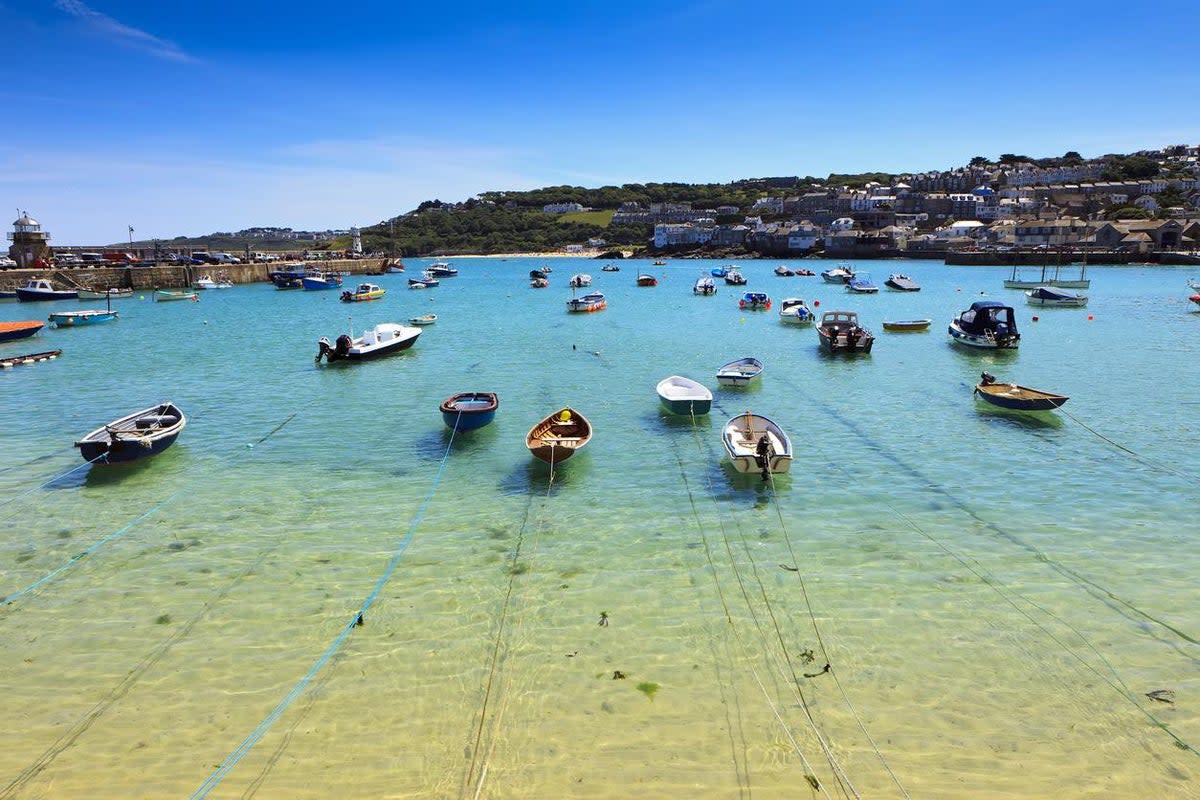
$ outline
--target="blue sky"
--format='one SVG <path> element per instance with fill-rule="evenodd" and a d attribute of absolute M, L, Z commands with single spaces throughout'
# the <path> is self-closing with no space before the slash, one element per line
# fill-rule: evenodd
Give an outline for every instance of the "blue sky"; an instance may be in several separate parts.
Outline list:
<path fill-rule="evenodd" d="M 268 3 L 256 0 L 225 4 L 91 0 L 0 0 L 0 99 L 7 109 L 0 144 L 0 203 L 31 212 L 61 245 L 122 242 L 131 224 L 140 240 L 273 224 L 308 230 L 373 224 L 434 198 L 454 202 L 488 190 L 656 181 L 723 182 L 744 177 L 938 169 L 1008 152 L 1040 157 L 1078 150 L 1084 157 L 1200 140 L 1194 2 L 1169 0 L 1144 6 L 1109 1 L 993 4 L 874 0 L 853 4 L 785 2 L 455 2 Z"/>

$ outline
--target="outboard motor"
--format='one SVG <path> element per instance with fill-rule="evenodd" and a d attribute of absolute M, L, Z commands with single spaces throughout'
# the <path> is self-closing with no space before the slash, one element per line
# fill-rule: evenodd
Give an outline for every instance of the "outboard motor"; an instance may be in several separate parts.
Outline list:
<path fill-rule="evenodd" d="M 323 357 L 329 358 L 328 357 L 331 351 L 331 347 L 328 338 L 323 336 L 319 339 L 318 343 L 319 349 L 318 354 L 314 360 L 319 363 Z"/>
<path fill-rule="evenodd" d="M 341 334 L 336 340 L 334 350 L 338 358 L 343 358 L 347 357 L 352 343 L 352 338 L 347 334 Z"/>
<path fill-rule="evenodd" d="M 981 383 L 985 385 L 990 385 L 995 383 L 995 377 L 990 373 L 985 371 L 981 373 Z"/>

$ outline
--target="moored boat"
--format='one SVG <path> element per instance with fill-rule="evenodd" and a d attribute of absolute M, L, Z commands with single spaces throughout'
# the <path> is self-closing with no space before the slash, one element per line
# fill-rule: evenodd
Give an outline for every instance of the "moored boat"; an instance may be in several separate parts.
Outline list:
<path fill-rule="evenodd" d="M 432 313 L 427 313 L 427 314 L 411 317 L 409 320 L 410 324 L 424 326 L 434 324 L 437 320 L 437 315 Z"/>
<path fill-rule="evenodd" d="M 340 299 L 344 302 L 362 302 L 375 300 L 381 298 L 386 294 L 386 290 L 376 284 L 366 283 L 361 283 L 353 290 L 347 290 L 342 292 Z"/>
<path fill-rule="evenodd" d="M 982 300 L 974 303 L 950 322 L 947 333 L 953 341 L 966 346 L 984 349 L 1017 349 L 1020 341 L 1020 335 L 1017 329 L 1013 308 L 995 300 Z"/>
<path fill-rule="evenodd" d="M 728 274 L 729 267 L 725 266 L 713 268 L 709 271 L 711 276 L 717 278 L 723 278 Z"/>
<path fill-rule="evenodd" d="M 89 325 L 112 321 L 118 319 L 118 312 L 110 310 L 100 310 L 79 310 L 56 312 L 49 314 L 48 321 L 57 328 Z"/>
<path fill-rule="evenodd" d="M 557 464 L 570 458 L 590 441 L 593 429 L 587 419 L 577 411 L 568 406 L 537 422 L 526 435 L 526 444 L 532 455 L 542 461 L 551 464 Z"/>
<path fill-rule="evenodd" d="M 134 291 L 130 288 L 114 287 L 106 290 L 84 289 L 77 290 L 78 300 L 120 299 L 132 297 Z"/>
<path fill-rule="evenodd" d="M 820 274 L 822 278 L 826 283 L 839 284 L 846 284 L 855 274 L 851 269 L 842 265 L 840 265 L 821 272 Z"/>
<path fill-rule="evenodd" d="M 229 278 L 219 275 L 215 280 L 211 275 L 205 274 L 198 278 L 194 283 L 194 288 L 201 290 L 211 290 L 233 288 L 233 283 L 227 279 Z"/>
<path fill-rule="evenodd" d="M 917 282 L 907 275 L 899 273 L 891 273 L 885 283 L 887 287 L 894 290 L 911 292 L 920 291 L 921 287 Z"/>
<path fill-rule="evenodd" d="M 543 276 L 531 279 L 530 284 L 531 288 L 547 288 L 550 284 L 548 278 Z"/>
<path fill-rule="evenodd" d="M 760 472 L 765 481 L 772 474 L 788 473 L 793 459 L 792 445 L 790 439 L 780 426 L 768 418 L 748 411 L 729 420 L 723 428 L 722 439 L 726 452 L 738 473 Z"/>
<path fill-rule="evenodd" d="M 319 350 L 315 360 L 319 363 L 323 356 L 329 363 L 342 360 L 361 361 L 408 349 L 412 346 L 422 332 L 420 328 L 393 323 L 381 323 L 363 332 L 363 336 L 355 337 L 350 334 L 341 334 L 332 345 L 326 337 L 321 337 L 318 341 Z"/>
<path fill-rule="evenodd" d="M 92 431 L 74 444 L 80 451 L 84 460 L 93 463 L 116 463 L 132 461 L 156 455 L 172 445 L 186 425 L 186 416 L 176 405 L 168 401 L 141 410 L 115 420 Z"/>
<path fill-rule="evenodd" d="M 499 402 L 497 394 L 488 392 L 467 392 L 453 395 L 440 404 L 439 409 L 446 426 L 459 432 L 480 428 L 492 422 L 497 411 Z"/>
<path fill-rule="evenodd" d="M 1044 307 L 1086 307 L 1089 298 L 1084 295 L 1066 291 L 1052 286 L 1039 286 L 1025 293 L 1029 305 Z"/>
<path fill-rule="evenodd" d="M 637 276 L 636 281 L 637 286 L 642 287 L 652 287 L 657 285 L 658 281 L 653 275 L 647 274 L 641 274 Z"/>
<path fill-rule="evenodd" d="M 744 386 L 748 385 L 760 377 L 764 368 L 761 361 L 752 357 L 745 357 L 726 363 L 717 371 L 716 376 L 719 385 L 732 386 Z"/>
<path fill-rule="evenodd" d="M 695 283 L 693 287 L 693 294 L 708 296 L 716 293 L 716 285 L 712 278 L 708 276 L 701 276 Z"/>
<path fill-rule="evenodd" d="M 796 325 L 805 325 L 812 324 L 815 320 L 815 315 L 802 298 L 786 298 L 781 301 L 779 314 L 781 322 Z"/>
<path fill-rule="evenodd" d="M 459 270 L 451 266 L 447 262 L 439 261 L 429 266 L 425 271 L 434 277 L 452 277 L 459 275 Z"/>
<path fill-rule="evenodd" d="M 1070 398 L 1066 396 L 1009 383 L 998 383 L 992 373 L 982 372 L 980 383 L 974 388 L 974 395 L 987 402 L 1004 409 L 1023 411 L 1049 411 L 1060 407 Z"/>
<path fill-rule="evenodd" d="M 621 267 L 611 264 L 605 264 L 601 269 L 601 271 L 606 272 L 619 272 Z"/>
<path fill-rule="evenodd" d="M 703 415 L 709 413 L 713 397 L 711 390 L 697 381 L 682 376 L 672 375 L 657 383 L 656 389 L 661 405 L 673 414 L 690 415 Z"/>
<path fill-rule="evenodd" d="M 780 265 L 773 270 L 776 275 L 782 277 L 790 277 L 795 275 L 794 271 L 784 265 Z"/>
<path fill-rule="evenodd" d="M 17 299 L 22 302 L 47 301 L 69 299 L 76 299 L 78 295 L 77 289 L 56 289 L 50 280 L 43 278 L 30 278 L 21 286 L 15 289 Z"/>
<path fill-rule="evenodd" d="M 845 282 L 846 291 L 853 293 L 864 294 L 872 294 L 878 292 L 878 287 L 872 280 L 868 272 L 857 272 Z"/>
<path fill-rule="evenodd" d="M 62 355 L 62 349 L 15 356 L 0 357 L 0 369 L 5 369 L 14 367 L 19 365 L 35 363 L 48 360 L 52 360 Z"/>
<path fill-rule="evenodd" d="M 592 276 L 584 273 L 580 273 L 570 277 L 568 285 L 572 288 L 581 288 L 590 286 L 592 282 Z"/>
<path fill-rule="evenodd" d="M 748 281 L 738 268 L 734 267 L 730 267 L 724 276 L 724 280 L 727 285 L 746 285 Z"/>
<path fill-rule="evenodd" d="M 927 330 L 930 326 L 933 320 L 926 318 L 920 319 L 899 320 L 885 321 L 881 324 L 884 330 L 894 332 L 903 332 L 922 331 Z"/>
<path fill-rule="evenodd" d="M 859 324 L 857 313 L 852 311 L 827 311 L 822 314 L 817 330 L 821 350 L 827 353 L 871 353 L 875 336 Z"/>
<path fill-rule="evenodd" d="M 743 310 L 769 310 L 772 306 L 772 302 L 768 294 L 763 292 L 745 292 L 739 302 L 739 308 Z"/>
<path fill-rule="evenodd" d="M 295 262 L 281 267 L 280 269 L 268 272 L 268 277 L 278 289 L 299 289 L 303 287 L 303 277 L 311 271 L 304 262 Z"/>
<path fill-rule="evenodd" d="M 591 292 L 578 298 L 572 297 L 566 301 L 568 311 L 573 312 L 594 312 L 607 308 L 607 302 L 603 293 L 599 292 Z"/>
<path fill-rule="evenodd" d="M 157 302 L 162 302 L 186 300 L 199 301 L 199 295 L 195 290 L 154 290 L 153 299 Z"/>
<path fill-rule="evenodd" d="M 343 284 L 343 278 L 339 272 L 316 271 L 310 271 L 305 274 L 301 280 L 302 288 L 307 291 L 316 291 L 340 288 Z"/>
<path fill-rule="evenodd" d="M 32 336 L 40 330 L 45 324 L 39 320 L 25 320 L 23 321 L 0 322 L 0 341 L 12 341 Z"/>

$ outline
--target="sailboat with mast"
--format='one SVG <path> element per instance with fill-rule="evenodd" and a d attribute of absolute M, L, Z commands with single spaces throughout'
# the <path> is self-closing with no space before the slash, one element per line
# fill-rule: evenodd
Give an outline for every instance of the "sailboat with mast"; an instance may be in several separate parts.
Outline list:
<path fill-rule="evenodd" d="M 1059 288 L 1085 289 L 1090 287 L 1090 280 L 1086 276 L 1087 259 L 1085 249 L 1078 279 L 1061 278 L 1061 249 L 1058 253 L 1058 262 L 1052 267 L 1047 264 L 1042 264 L 1040 280 L 1025 280 L 1018 275 L 1019 265 L 1014 264 L 1011 277 L 1003 281 L 1004 288 L 1013 289 L 1035 289 L 1042 286 L 1051 286 Z"/>

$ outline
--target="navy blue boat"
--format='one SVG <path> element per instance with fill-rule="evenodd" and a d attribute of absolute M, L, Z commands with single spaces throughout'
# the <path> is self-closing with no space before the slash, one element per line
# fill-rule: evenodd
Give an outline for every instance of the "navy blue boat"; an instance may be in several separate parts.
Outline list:
<path fill-rule="evenodd" d="M 445 424 L 453 430 L 462 431 L 472 430 L 485 426 L 493 420 L 498 408 L 498 397 L 495 393 L 479 392 L 467 392 L 453 395 L 439 406 Z"/>
<path fill-rule="evenodd" d="M 156 455 L 171 446 L 185 426 L 187 420 L 182 411 L 171 402 L 165 402 L 133 413 L 102 426 L 75 443 L 85 461 L 93 463 L 116 463 L 133 461 Z"/>

